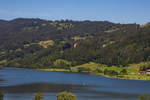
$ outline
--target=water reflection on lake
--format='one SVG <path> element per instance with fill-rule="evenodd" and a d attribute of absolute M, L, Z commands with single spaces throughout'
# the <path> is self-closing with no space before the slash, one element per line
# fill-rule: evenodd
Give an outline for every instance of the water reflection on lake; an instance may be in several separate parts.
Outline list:
<path fill-rule="evenodd" d="M 33 99 L 34 93 L 39 91 L 43 92 L 44 96 L 44 100 L 56 100 L 56 94 L 59 92 L 64 91 L 68 91 L 72 92 L 77 95 L 78 99 L 79 100 L 138 100 L 138 98 L 139 94 L 146 93 L 150 93 L 150 81 L 138 81 L 128 80 L 114 79 L 97 76 L 84 74 L 75 73 L 55 72 L 50 72 L 33 70 L 29 69 L 11 68 L 6 68 L 2 70 L 0 70 L 0 79 L 4 80 L 0 82 L 0 91 L 4 92 L 5 96 L 4 100 L 29 100 Z"/>

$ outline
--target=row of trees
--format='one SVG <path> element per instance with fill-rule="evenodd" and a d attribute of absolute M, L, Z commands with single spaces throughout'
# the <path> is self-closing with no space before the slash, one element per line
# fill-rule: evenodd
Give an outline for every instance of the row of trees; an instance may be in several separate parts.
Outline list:
<path fill-rule="evenodd" d="M 77 100 L 77 97 L 73 94 L 69 92 L 62 92 L 57 95 L 57 100 Z M 43 98 L 44 98 L 42 93 L 41 92 L 37 92 L 34 97 L 34 100 L 43 100 Z M 3 99 L 4 97 L 4 96 L 1 92 L 0 95 L 0 100 L 5 100 Z"/>
<path fill-rule="evenodd" d="M 73 94 L 69 92 L 62 92 L 57 95 L 57 100 L 77 100 L 77 97 Z M 35 94 L 34 100 L 43 100 L 43 94 L 40 92 L 39 92 Z M 139 100 L 150 100 L 150 99 L 148 95 L 149 94 L 142 94 L 139 96 Z M 1 92 L 0 95 L 0 100 L 5 100 L 3 99 L 4 97 L 4 96 Z"/>
<path fill-rule="evenodd" d="M 139 71 L 148 71 L 146 70 L 150 69 L 150 65 L 142 65 L 144 66 L 140 66 Z"/>
<path fill-rule="evenodd" d="M 145 94 L 140 95 L 140 100 L 150 100 L 150 96 L 149 98 L 148 94 L 145 93 Z"/>
<path fill-rule="evenodd" d="M 114 70 L 105 69 L 104 71 L 104 75 L 126 75 L 127 74 L 127 70 L 125 69 L 124 69 L 119 72 L 118 72 Z"/>

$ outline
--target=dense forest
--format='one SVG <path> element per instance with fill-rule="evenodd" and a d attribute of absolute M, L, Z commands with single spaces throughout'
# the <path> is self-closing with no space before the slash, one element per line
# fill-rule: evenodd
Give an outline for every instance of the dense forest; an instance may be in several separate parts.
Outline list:
<path fill-rule="evenodd" d="M 61 68 L 78 65 L 84 64 L 90 62 L 94 62 L 110 66 L 114 65 L 123 67 L 129 64 L 136 63 L 144 61 L 150 61 L 150 22 L 144 25 L 132 24 L 125 24 L 113 23 L 106 21 L 83 21 L 61 20 L 51 21 L 39 19 L 33 19 L 19 18 L 12 20 L 8 21 L 4 20 L 0 20 L 0 65 L 7 66 L 23 67 L 34 68 L 39 68 L 43 67 L 47 68 L 50 67 Z"/>

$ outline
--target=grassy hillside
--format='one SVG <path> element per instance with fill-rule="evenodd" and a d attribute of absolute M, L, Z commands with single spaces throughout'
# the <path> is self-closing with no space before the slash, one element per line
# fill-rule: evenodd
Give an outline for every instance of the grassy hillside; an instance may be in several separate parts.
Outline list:
<path fill-rule="evenodd" d="M 150 61 L 150 29 L 149 24 L 142 26 L 135 24 L 118 24 L 105 21 L 76 21 L 68 20 L 54 21 L 50 21 L 38 19 L 26 19 L 20 18 L 13 20 L 0 22 L 0 65 L 7 66 L 21 67 L 30 68 L 39 68 L 60 69 L 64 69 L 69 70 L 74 66 L 78 66 L 89 62 L 93 62 L 101 65 L 110 66 L 109 69 L 113 66 L 119 66 L 114 68 L 114 69 L 118 70 L 123 68 L 127 70 L 128 66 L 131 64 Z M 99 70 L 104 72 L 105 67 Z M 100 69 L 92 68 L 92 71 Z M 87 68 L 86 70 L 90 72 L 90 69 Z M 119 71 L 115 71 L 114 74 Z M 82 67 L 80 70 L 82 71 Z"/>
<path fill-rule="evenodd" d="M 70 68 L 72 69 L 68 69 L 50 68 L 41 69 L 39 70 L 48 71 L 58 71 L 73 72 L 79 72 L 91 74 L 103 76 L 111 78 L 127 79 L 136 80 L 150 80 L 150 75 L 145 73 L 146 74 L 139 74 L 140 70 L 140 67 L 143 66 L 149 66 L 150 64 L 150 62 L 143 62 L 135 64 L 130 64 L 130 65 L 125 67 L 111 66 L 111 67 L 106 65 L 94 63 L 95 62 L 92 62 L 84 64 L 78 66 L 74 66 Z M 126 70 L 126 72 L 123 72 L 123 70 Z M 104 72 L 107 70 L 109 72 Z"/>

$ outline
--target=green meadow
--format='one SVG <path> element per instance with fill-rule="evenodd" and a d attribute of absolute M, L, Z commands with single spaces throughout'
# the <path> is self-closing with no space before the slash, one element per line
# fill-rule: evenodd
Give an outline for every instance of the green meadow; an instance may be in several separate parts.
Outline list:
<path fill-rule="evenodd" d="M 131 64 L 125 67 L 119 66 L 121 67 L 117 66 L 109 66 L 101 64 L 99 64 L 92 62 L 87 63 L 82 65 L 76 66 L 70 67 L 72 68 L 66 69 L 52 68 L 40 69 L 38 70 L 49 71 L 56 71 L 71 72 L 77 72 L 90 74 L 94 75 L 98 75 L 111 78 L 127 79 L 132 80 L 150 80 L 150 74 L 139 74 L 139 71 L 140 67 L 145 65 L 146 66 L 150 64 L 150 62 L 143 62 L 136 64 Z M 124 70 L 125 72 L 122 71 Z"/>

